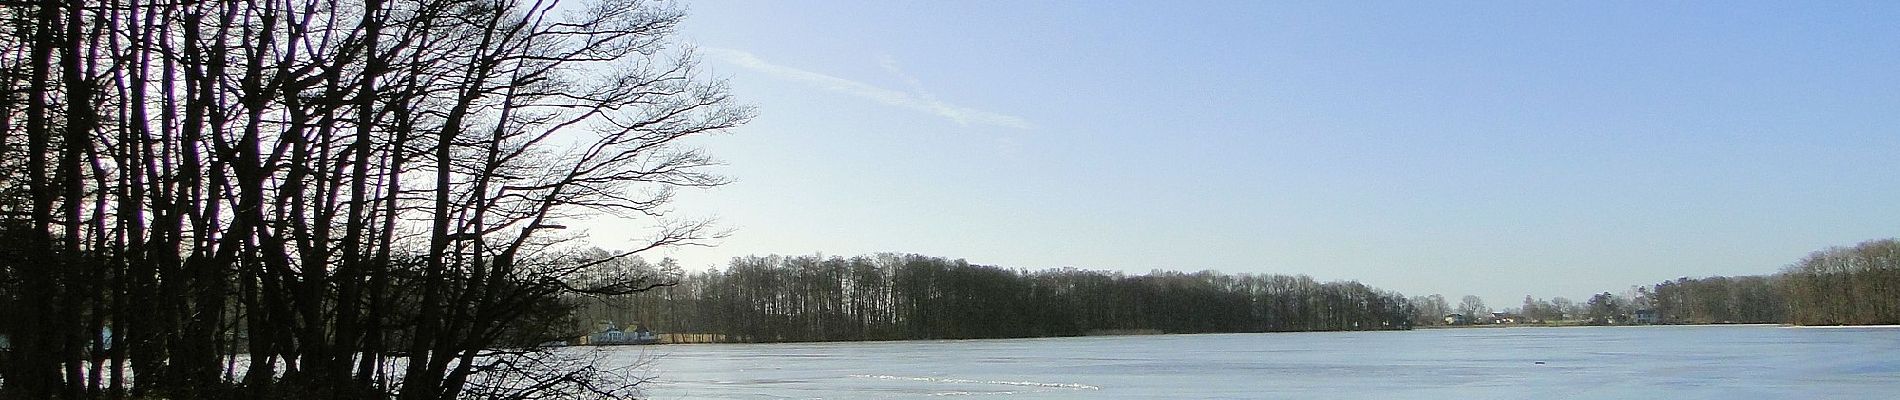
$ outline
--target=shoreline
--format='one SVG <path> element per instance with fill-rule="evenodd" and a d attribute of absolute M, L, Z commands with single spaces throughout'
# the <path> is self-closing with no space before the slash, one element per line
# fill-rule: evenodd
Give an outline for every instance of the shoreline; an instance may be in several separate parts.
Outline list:
<path fill-rule="evenodd" d="M 1711 327 L 1754 326 L 1807 329 L 1854 329 L 1861 328 L 1884 329 L 1900 329 L 1900 325 L 1820 325 L 1808 326 L 1779 323 L 1732 323 L 1676 324 L 1610 325 L 1594 325 L 1579 323 L 1538 323 L 1534 324 L 1438 325 L 1414 326 L 1410 329 L 1364 330 L 1237 332 L 1166 333 L 1155 330 L 1133 330 L 1106 332 L 1100 331 L 1082 335 L 1060 336 L 973 338 L 893 339 L 861 340 L 801 341 L 719 342 L 658 343 L 655 345 L 784 344 L 870 343 L 909 342 L 943 342 L 952 341 L 1084 338 L 1159 336 L 1194 335 L 1267 334 L 1368 332 L 1398 332 L 1424 330 L 1459 329 L 1557 328 L 1648 327 Z M 576 345 L 570 347 L 589 347 L 589 345 Z"/>

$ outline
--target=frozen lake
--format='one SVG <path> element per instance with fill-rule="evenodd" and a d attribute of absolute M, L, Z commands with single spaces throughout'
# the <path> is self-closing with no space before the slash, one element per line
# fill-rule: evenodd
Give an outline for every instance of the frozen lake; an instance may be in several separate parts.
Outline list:
<path fill-rule="evenodd" d="M 738 345 L 673 345 L 612 348 L 616 360 L 646 358 L 655 381 L 644 385 L 647 397 L 658 399 L 902 399 L 960 397 L 1024 399 L 1347 399 L 1370 398 L 1447 399 L 1786 399 L 1790 398 L 1891 399 L 1900 391 L 1900 328 L 1789 328 L 1769 326 L 1676 326 L 1668 327 L 1618 327 L 1443 329 L 1418 331 L 1178 335 L 988 340 Z"/>

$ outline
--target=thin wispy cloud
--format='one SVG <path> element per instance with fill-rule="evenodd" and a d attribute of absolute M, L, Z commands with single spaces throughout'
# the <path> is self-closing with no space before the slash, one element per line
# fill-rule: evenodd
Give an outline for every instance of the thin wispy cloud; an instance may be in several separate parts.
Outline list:
<path fill-rule="evenodd" d="M 924 88 L 921 81 L 910 75 L 903 70 L 899 62 L 893 57 L 887 55 L 879 58 L 879 65 L 888 72 L 905 82 L 911 91 L 917 94 L 923 99 L 931 101 L 935 101 L 934 95 Z"/>
<path fill-rule="evenodd" d="M 961 106 L 941 101 L 923 90 L 920 83 L 897 68 L 895 61 L 887 58 L 879 64 L 901 77 L 913 88 L 913 92 L 889 89 L 865 83 L 815 72 L 770 63 L 748 52 L 739 50 L 716 48 L 700 48 L 703 53 L 735 65 L 781 78 L 808 83 L 829 90 L 864 98 L 882 103 L 937 115 L 962 125 L 990 125 L 1029 130 L 1033 125 L 1021 117 Z"/>

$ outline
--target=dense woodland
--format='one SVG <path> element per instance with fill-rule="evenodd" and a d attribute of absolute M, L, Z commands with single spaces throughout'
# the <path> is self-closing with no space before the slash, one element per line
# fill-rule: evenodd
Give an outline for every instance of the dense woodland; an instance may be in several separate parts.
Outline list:
<path fill-rule="evenodd" d="M 1659 316 L 1661 323 L 1683 324 L 1736 323 L 1790 323 L 1788 297 L 1782 276 L 1743 276 L 1738 277 L 1710 277 L 1697 279 L 1683 278 L 1663 282 L 1641 289 Z"/>
<path fill-rule="evenodd" d="M 1815 252 L 1785 270 L 1779 277 L 1786 288 L 1789 319 L 1792 323 L 1809 325 L 1860 324 L 1900 324 L 1900 240 L 1884 239 L 1864 242 L 1852 247 L 1837 247 Z"/>
<path fill-rule="evenodd" d="M 969 264 L 965 261 L 915 255 L 881 254 L 855 257 L 793 256 L 746 257 L 734 259 L 726 269 L 683 274 L 669 259 L 656 264 L 634 261 L 617 265 L 635 275 L 679 275 L 677 285 L 635 295 L 590 299 L 586 321 L 606 320 L 622 324 L 638 322 L 661 331 L 721 334 L 729 341 L 819 341 L 1034 337 L 1136 332 L 1181 333 L 1408 329 L 1412 312 L 1404 296 L 1353 282 L 1318 282 L 1306 276 L 1159 272 L 1139 275 L 1069 268 L 1035 271 Z"/>
<path fill-rule="evenodd" d="M 1851 247 L 1837 247 L 1816 251 L 1772 276 L 1713 277 L 1697 279 L 1685 278 L 1656 284 L 1649 290 L 1655 300 L 1654 304 L 1666 322 L 1689 323 L 1788 323 L 1804 325 L 1829 325 L 1900 324 L 1900 242 L 1892 238 L 1864 242 Z"/>
<path fill-rule="evenodd" d="M 632 383 L 583 360 L 517 347 L 566 334 L 566 296 L 637 292 L 660 282 L 629 276 L 580 284 L 570 277 L 643 250 L 715 237 L 704 223 L 667 216 L 671 188 L 711 186 L 724 182 L 704 170 L 715 161 L 678 141 L 738 126 L 752 111 L 730 100 L 722 83 L 700 77 L 692 54 L 670 39 L 684 13 L 671 5 L 635 1 L 391 0 L 172 1 L 52 0 L 7 2 L 0 9 L 0 335 L 10 346 L 0 353 L 0 399 L 156 398 L 590 398 L 623 394 Z M 631 218 L 655 229 L 625 250 L 604 254 L 581 254 L 562 222 L 605 214 Z"/>

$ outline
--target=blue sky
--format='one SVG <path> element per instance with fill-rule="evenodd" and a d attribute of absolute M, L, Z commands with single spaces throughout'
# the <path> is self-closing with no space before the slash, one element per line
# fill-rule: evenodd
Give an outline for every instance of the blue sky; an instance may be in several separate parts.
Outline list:
<path fill-rule="evenodd" d="M 1409 294 L 1481 295 L 1496 307 L 1515 306 L 1524 295 L 1580 297 L 1676 277 L 1770 273 L 1816 249 L 1900 234 L 1900 3 L 1591 2 L 1587 4 L 1255 2 L 699 2 L 680 34 L 760 117 L 739 131 L 694 142 L 723 160 L 734 185 L 679 196 L 681 214 L 716 217 L 735 233 L 719 246 L 666 252 L 698 270 L 746 254 L 913 252 L 1013 267 L 1074 267 L 1144 272 L 1153 269 L 1305 274 L 1324 280 L 1351 279 Z M 608 226 L 592 231 L 611 240 L 620 230 Z"/>

